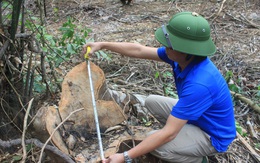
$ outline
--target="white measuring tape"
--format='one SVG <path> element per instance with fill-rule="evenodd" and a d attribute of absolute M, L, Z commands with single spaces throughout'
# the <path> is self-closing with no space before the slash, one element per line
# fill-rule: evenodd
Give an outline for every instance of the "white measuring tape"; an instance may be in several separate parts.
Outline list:
<path fill-rule="evenodd" d="M 97 133 L 98 138 L 98 142 L 99 146 L 101 159 L 104 160 L 104 155 L 102 141 L 100 131 L 99 123 L 98 119 L 98 115 L 96 105 L 94 91 L 93 86 L 91 73 L 90 62 L 88 58 L 88 55 L 91 49 L 90 47 L 87 47 L 87 51 L 85 55 L 85 58 L 87 62 L 88 68 L 88 73 L 89 77 L 90 85 L 92 100 L 92 101 L 94 112 L 95 121 Z"/>

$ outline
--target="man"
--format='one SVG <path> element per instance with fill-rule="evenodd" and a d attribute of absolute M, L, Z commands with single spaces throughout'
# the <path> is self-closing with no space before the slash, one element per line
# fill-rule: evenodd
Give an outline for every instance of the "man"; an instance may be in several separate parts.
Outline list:
<path fill-rule="evenodd" d="M 137 146 L 123 153 L 118 153 L 111 156 L 102 162 L 109 163 L 115 163 L 130 162 L 135 158 L 150 152 L 154 155 L 168 162 L 195 163 L 207 162 L 206 156 L 221 152 L 225 152 L 230 144 L 236 136 L 235 122 L 232 101 L 227 84 L 218 70 L 208 57 L 216 52 L 216 48 L 210 35 L 210 27 L 207 21 L 201 16 L 196 13 L 188 12 L 180 12 L 172 17 L 167 25 L 160 28 L 155 32 L 156 38 L 164 47 L 154 48 L 132 43 L 100 42 L 85 44 L 83 52 L 85 52 L 87 46 L 91 47 L 90 55 L 101 49 L 106 49 L 131 57 L 161 61 L 168 63 L 172 66 L 177 91 L 179 98 L 178 100 L 167 97 L 152 95 L 148 96 L 145 103 L 147 108 L 161 123 L 165 124 L 163 128 L 152 133 Z"/>

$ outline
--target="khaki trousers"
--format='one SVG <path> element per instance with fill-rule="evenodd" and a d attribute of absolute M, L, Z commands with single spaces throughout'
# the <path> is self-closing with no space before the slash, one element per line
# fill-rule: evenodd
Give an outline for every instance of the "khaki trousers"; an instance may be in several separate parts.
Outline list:
<path fill-rule="evenodd" d="M 181 129 L 176 138 L 153 151 L 150 153 L 157 157 L 168 162 L 185 163 L 201 163 L 203 159 L 203 156 L 207 156 L 212 155 L 218 153 L 212 145 L 211 146 L 210 136 L 199 128 L 193 125 L 187 124 Z M 145 101 L 145 106 L 157 120 L 163 124 L 165 124 L 167 119 L 170 114 L 172 107 L 175 106 L 178 100 L 171 98 L 162 96 L 154 95 L 149 95 Z M 149 135 L 157 131 L 155 130 L 147 134 Z"/>

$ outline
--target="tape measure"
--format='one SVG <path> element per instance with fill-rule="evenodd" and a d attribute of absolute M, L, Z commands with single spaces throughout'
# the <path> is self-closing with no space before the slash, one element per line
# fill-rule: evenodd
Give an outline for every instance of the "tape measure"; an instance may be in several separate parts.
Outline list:
<path fill-rule="evenodd" d="M 91 46 L 90 48 L 88 45 L 87 50 L 84 56 L 87 61 L 89 58 L 89 54 L 91 50 Z"/>
<path fill-rule="evenodd" d="M 89 54 L 91 50 L 91 46 L 90 48 L 88 45 L 87 50 L 84 56 L 86 60 L 88 69 L 88 73 L 90 85 L 91 94 L 92 98 L 92 102 L 94 113 L 96 127 L 98 140 L 100 152 L 101 159 L 104 160 L 104 153 L 103 148 L 101 135 L 100 130 L 98 118 L 98 114 L 96 106 L 94 91 L 92 80 L 91 69 L 89 58 Z"/>

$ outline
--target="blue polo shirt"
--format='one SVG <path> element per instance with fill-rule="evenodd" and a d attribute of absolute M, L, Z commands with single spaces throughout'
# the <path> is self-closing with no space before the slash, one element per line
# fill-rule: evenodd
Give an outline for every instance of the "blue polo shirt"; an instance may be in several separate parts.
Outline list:
<path fill-rule="evenodd" d="M 160 47 L 157 52 L 159 57 L 164 61 L 168 63 L 172 66 L 176 86 L 179 99 L 176 105 L 172 108 L 171 115 L 180 119 L 188 120 L 188 123 L 197 126 L 210 135 L 212 144 L 218 152 L 223 152 L 227 150 L 229 144 L 233 141 L 236 136 L 235 120 L 234 116 L 233 107 L 231 96 L 227 85 L 225 80 L 219 71 L 209 58 L 201 59 L 195 58 L 182 72 L 177 62 L 175 62 L 169 59 L 166 54 L 165 47 Z"/>

